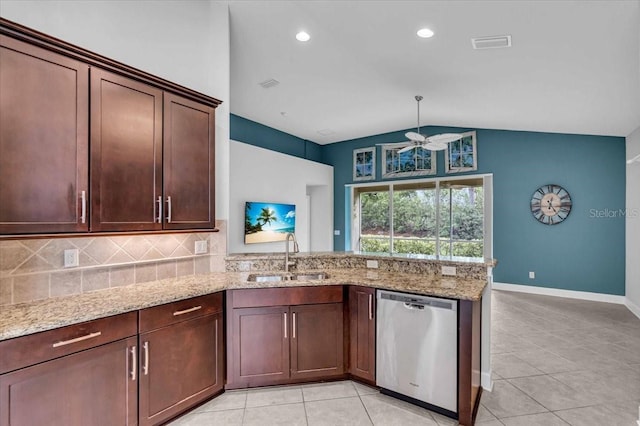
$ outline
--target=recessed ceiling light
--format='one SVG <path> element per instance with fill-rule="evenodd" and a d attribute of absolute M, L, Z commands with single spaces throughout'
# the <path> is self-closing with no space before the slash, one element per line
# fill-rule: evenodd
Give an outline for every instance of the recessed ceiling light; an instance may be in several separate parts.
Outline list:
<path fill-rule="evenodd" d="M 429 38 L 433 36 L 434 34 L 434 32 L 428 28 L 423 28 L 417 31 L 417 35 L 422 38 Z"/>
<path fill-rule="evenodd" d="M 310 36 L 307 32 L 303 31 L 299 31 L 295 36 L 298 41 L 305 42 L 309 40 L 310 40 Z"/>

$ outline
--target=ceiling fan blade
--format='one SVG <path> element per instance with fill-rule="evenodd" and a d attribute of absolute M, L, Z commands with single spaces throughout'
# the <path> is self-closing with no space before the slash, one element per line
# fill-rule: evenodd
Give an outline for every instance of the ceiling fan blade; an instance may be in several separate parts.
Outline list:
<path fill-rule="evenodd" d="M 424 140 L 426 140 L 425 136 L 415 132 L 409 132 L 405 133 L 405 136 L 412 141 L 421 143 L 426 141 Z"/>
<path fill-rule="evenodd" d="M 454 133 L 443 133 L 445 134 L 440 134 L 427 137 L 427 142 L 431 143 L 435 143 L 444 144 L 448 143 L 461 139 L 463 135 L 462 134 Z"/>
<path fill-rule="evenodd" d="M 436 142 L 429 142 L 423 145 L 422 144 L 422 148 L 433 151 L 439 151 L 447 149 L 448 145 L 446 143 Z"/>
<path fill-rule="evenodd" d="M 411 144 L 397 151 L 398 154 L 406 152 L 411 150 L 421 145 Z"/>

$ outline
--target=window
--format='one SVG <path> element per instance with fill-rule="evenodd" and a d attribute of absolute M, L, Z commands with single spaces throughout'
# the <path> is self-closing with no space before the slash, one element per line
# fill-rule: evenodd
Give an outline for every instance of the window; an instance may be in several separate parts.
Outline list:
<path fill-rule="evenodd" d="M 445 156 L 445 167 L 446 173 L 452 173 L 472 171 L 477 170 L 477 159 L 476 136 L 476 131 L 463 133 L 463 137 L 456 141 L 449 143 Z"/>
<path fill-rule="evenodd" d="M 383 161 L 382 166 L 383 174 L 383 178 L 391 178 L 409 176 L 430 175 L 436 173 L 436 155 L 431 151 L 418 146 L 403 152 L 399 152 L 406 147 L 394 147 L 395 144 L 382 146 L 382 155 Z"/>
<path fill-rule="evenodd" d="M 398 183 L 370 186 L 354 186 L 352 202 L 352 248 L 364 252 L 416 254 L 450 256 L 484 257 L 484 180 L 482 176 L 462 179 L 439 179 L 415 181 L 405 181 Z"/>

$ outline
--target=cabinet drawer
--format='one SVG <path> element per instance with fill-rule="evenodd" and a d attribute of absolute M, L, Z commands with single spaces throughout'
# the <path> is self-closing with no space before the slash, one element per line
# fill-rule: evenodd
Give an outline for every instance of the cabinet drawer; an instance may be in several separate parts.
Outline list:
<path fill-rule="evenodd" d="M 141 333 L 173 324 L 182 321 L 222 311 L 222 292 L 211 294 L 170 303 L 158 306 L 140 310 L 139 325 L 139 330 Z"/>
<path fill-rule="evenodd" d="M 281 288 L 245 289 L 231 291 L 230 304 L 233 308 L 298 305 L 309 304 L 332 303 L 339 303 L 343 301 L 343 286 L 328 286 Z"/>
<path fill-rule="evenodd" d="M 137 311 L 127 313 L 73 325 L 0 342 L 0 374 L 39 363 L 118 340 L 132 336 L 137 335 Z"/>

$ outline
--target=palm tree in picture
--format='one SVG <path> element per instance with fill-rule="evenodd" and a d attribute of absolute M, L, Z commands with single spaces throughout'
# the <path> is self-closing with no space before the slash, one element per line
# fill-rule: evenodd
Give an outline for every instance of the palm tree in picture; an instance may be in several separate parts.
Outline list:
<path fill-rule="evenodd" d="M 272 222 L 277 222 L 277 216 L 276 218 L 275 213 L 272 209 L 268 208 L 262 208 L 260 213 L 258 217 L 257 216 L 257 221 L 262 222 L 262 225 L 267 225 L 271 223 Z"/>

